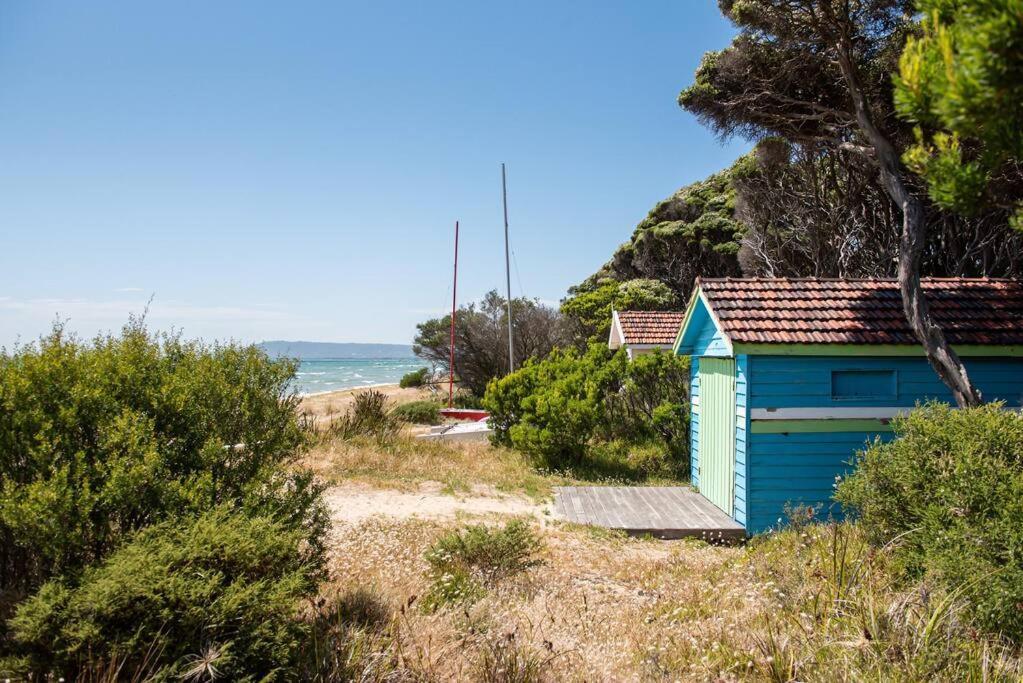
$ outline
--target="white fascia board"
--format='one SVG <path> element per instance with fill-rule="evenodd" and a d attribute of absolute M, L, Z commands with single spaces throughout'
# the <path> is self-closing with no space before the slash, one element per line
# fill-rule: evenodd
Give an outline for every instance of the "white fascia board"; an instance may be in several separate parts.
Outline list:
<path fill-rule="evenodd" d="M 612 324 L 609 334 L 608 347 L 612 350 L 616 350 L 622 346 L 625 342 L 617 310 L 612 310 Z"/>
<path fill-rule="evenodd" d="M 902 407 L 882 406 L 880 407 L 827 407 L 805 408 L 754 408 L 749 411 L 752 420 L 804 420 L 853 419 L 889 419 L 909 413 L 915 407 Z M 1006 410 L 1020 412 L 1020 408 L 1007 407 Z"/>

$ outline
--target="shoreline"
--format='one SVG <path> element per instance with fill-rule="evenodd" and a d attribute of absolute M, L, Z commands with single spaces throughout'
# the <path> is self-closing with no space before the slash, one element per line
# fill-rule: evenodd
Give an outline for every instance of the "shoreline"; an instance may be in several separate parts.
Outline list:
<path fill-rule="evenodd" d="M 298 393 L 299 398 L 303 399 L 347 392 L 352 392 L 365 389 L 392 387 L 399 387 L 398 382 L 389 382 L 387 383 L 377 383 L 345 388 L 307 393 Z"/>
<path fill-rule="evenodd" d="M 429 389 L 422 387 L 401 388 L 398 383 L 379 383 L 372 385 L 365 385 L 310 394 L 299 394 L 300 411 L 317 419 L 323 419 L 347 412 L 354 403 L 360 392 L 374 390 L 383 394 L 389 405 L 398 405 L 412 401 L 429 399 L 434 398 Z"/>

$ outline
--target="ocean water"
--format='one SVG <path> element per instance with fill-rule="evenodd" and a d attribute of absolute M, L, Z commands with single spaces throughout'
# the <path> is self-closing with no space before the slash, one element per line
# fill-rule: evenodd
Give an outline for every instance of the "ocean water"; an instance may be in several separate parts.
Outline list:
<path fill-rule="evenodd" d="M 299 393 L 305 395 L 345 389 L 397 383 L 404 374 L 428 365 L 417 358 L 380 359 L 361 359 L 302 360 L 295 377 Z"/>

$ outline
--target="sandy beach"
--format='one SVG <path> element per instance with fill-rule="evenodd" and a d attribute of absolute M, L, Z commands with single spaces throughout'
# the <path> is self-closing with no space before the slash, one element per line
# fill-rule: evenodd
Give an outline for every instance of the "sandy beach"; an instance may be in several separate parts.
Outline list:
<path fill-rule="evenodd" d="M 360 387 L 316 394 L 303 397 L 301 403 L 301 411 L 318 419 L 328 419 L 332 416 L 345 413 L 354 401 L 356 394 L 372 390 L 382 393 L 395 405 L 417 400 L 434 398 L 440 395 L 427 387 L 402 388 L 397 384 L 387 384 L 370 387 Z"/>

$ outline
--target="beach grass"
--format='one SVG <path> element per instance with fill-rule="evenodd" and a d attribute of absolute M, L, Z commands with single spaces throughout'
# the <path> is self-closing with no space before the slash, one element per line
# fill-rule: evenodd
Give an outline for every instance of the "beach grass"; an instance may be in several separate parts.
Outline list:
<path fill-rule="evenodd" d="M 722 547 L 696 541 L 668 542 L 597 533 L 575 526 L 535 521 L 542 543 L 538 564 L 473 596 L 473 600 L 433 611 L 417 605 L 430 590 L 429 548 L 461 525 L 456 521 L 379 518 L 340 528 L 329 593 L 343 596 L 368 589 L 391 615 L 385 627 L 359 635 L 359 642 L 372 644 L 350 662 L 354 673 L 404 680 L 581 681 L 590 680 L 847 681 L 859 680 L 1014 681 L 1023 673 L 1018 651 L 997 639 L 981 637 L 959 619 L 959 606 L 931 587 L 897 582 L 886 552 L 871 550 L 855 525 L 818 525 L 772 534 L 746 546 Z"/>
<path fill-rule="evenodd" d="M 525 456 L 513 450 L 492 446 L 488 443 L 455 443 L 417 439 L 407 432 L 392 438 L 383 439 L 367 436 L 344 440 L 325 440 L 312 447 L 304 462 L 329 484 L 359 483 L 381 488 L 395 488 L 401 490 L 416 490 L 421 483 L 438 482 L 445 493 L 458 494 L 474 492 L 483 487 L 499 492 L 524 495 L 536 501 L 550 499 L 553 486 L 577 484 L 575 479 L 563 475 L 535 470 Z"/>

